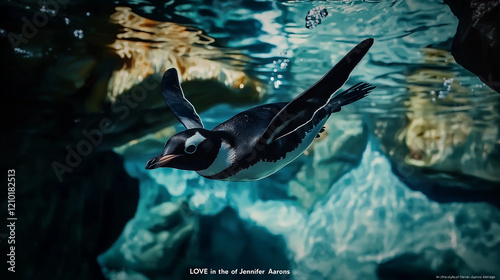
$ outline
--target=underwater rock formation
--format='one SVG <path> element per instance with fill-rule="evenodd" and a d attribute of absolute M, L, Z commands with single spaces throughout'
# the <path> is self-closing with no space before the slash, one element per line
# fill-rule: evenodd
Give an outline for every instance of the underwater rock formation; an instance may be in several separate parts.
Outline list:
<path fill-rule="evenodd" d="M 417 69 L 407 75 L 409 98 L 402 103 L 408 108 L 408 112 L 395 114 L 391 117 L 378 119 L 374 121 L 375 133 L 381 140 L 382 149 L 393 162 L 393 170 L 412 188 L 421 190 L 433 199 L 440 201 L 469 201 L 486 200 L 493 203 L 500 195 L 498 184 L 500 177 L 497 171 L 500 167 L 498 137 L 500 133 L 498 125 L 500 118 L 499 108 L 491 105 L 499 102 L 500 98 L 485 86 L 472 89 L 467 87 L 468 74 L 457 68 L 453 71 L 446 71 L 440 68 L 444 63 L 453 64 L 443 50 L 439 52 L 426 49 L 426 60 L 432 67 Z"/>
<path fill-rule="evenodd" d="M 496 171 L 500 166 L 500 162 L 495 154 L 499 153 L 497 142 L 497 137 L 500 132 L 498 127 L 494 121 L 487 121 L 491 118 L 499 119 L 500 112 L 493 108 L 479 104 L 473 104 L 462 96 L 464 89 L 450 74 L 442 71 L 425 69 L 416 72 L 408 77 L 410 98 L 407 103 L 409 111 L 406 115 L 410 123 L 396 136 L 409 150 L 404 160 L 411 166 L 432 168 L 436 170 L 449 171 L 457 171 L 464 174 L 500 183 L 500 178 Z M 429 88 L 422 86 L 423 81 L 431 83 L 433 78 L 436 82 L 443 81 L 444 89 L 437 91 L 431 90 L 431 98 L 427 94 Z M 447 104 L 462 104 L 461 110 L 447 110 Z M 474 144 L 474 149 L 466 147 Z M 489 97 L 486 93 L 483 98 L 487 99 Z M 468 113 L 472 110 L 475 114 Z M 479 92 L 475 93 L 479 98 Z"/>
<path fill-rule="evenodd" d="M 241 184 L 206 180 L 195 174 L 169 169 L 148 173 L 143 168 L 144 160 L 132 157 L 127 160 L 126 167 L 130 174 L 141 179 L 141 201 L 138 208 L 167 200 L 186 200 L 200 221 L 200 227 L 195 234 L 199 239 L 199 261 L 210 266 L 233 267 L 255 257 L 254 264 L 273 264 L 277 268 L 290 269 L 291 273 L 286 279 L 308 280 L 340 278 L 345 279 L 376 279 L 377 275 L 381 276 L 402 275 L 398 267 L 414 268 L 423 276 L 436 272 L 446 272 L 450 271 L 493 274 L 500 273 L 497 263 L 500 259 L 498 248 L 500 233 L 498 223 L 500 216 L 499 209 L 485 202 L 466 203 L 439 203 L 431 200 L 419 191 L 412 190 L 392 173 L 390 161 L 381 153 L 373 150 L 374 139 L 364 152 L 360 165 L 351 170 L 330 186 L 325 194 L 317 199 L 309 209 L 304 209 L 303 202 L 289 199 L 276 186 L 283 185 L 282 178 L 290 175 L 277 173 L 257 184 L 252 182 Z"/>
<path fill-rule="evenodd" d="M 398 256 L 409 254 L 424 255 L 423 262 L 412 264 L 419 267 L 421 272 L 425 270 L 484 273 L 494 275 L 500 272 L 495 263 L 500 260 L 500 254 L 494 249 L 498 247 L 500 229 L 498 225 L 500 211 L 495 207 L 486 203 L 461 204 L 457 203 L 441 204 L 428 199 L 424 194 L 410 189 L 392 173 L 390 164 L 386 157 L 371 148 L 369 143 L 359 167 L 353 169 L 333 185 L 323 199 L 317 202 L 309 215 L 297 211 L 293 204 L 270 201 L 256 203 L 249 208 L 240 210 L 242 215 L 246 214 L 259 225 L 265 225 L 273 233 L 283 234 L 293 253 L 294 267 L 294 279 L 375 279 L 376 267 Z M 442 256 L 453 262 L 445 263 L 436 262 Z M 276 219 L 283 222 L 277 226 Z"/>
<path fill-rule="evenodd" d="M 168 202 L 164 202 L 149 209 L 140 209 L 136 214 L 134 218 L 128 222 L 119 238 L 106 252 L 99 256 L 98 261 L 101 266 L 106 277 L 113 279 L 120 273 L 145 275 L 143 276 L 154 280 L 157 275 L 164 277 L 167 275 L 175 275 L 178 279 L 187 269 L 187 260 L 181 258 L 186 256 L 186 252 L 194 230 L 194 221 L 185 216 L 183 212 L 183 205 Z"/>
<path fill-rule="evenodd" d="M 458 63 L 475 74 L 486 84 L 491 88 L 500 93 L 500 54 L 498 51 L 500 48 L 500 26 L 499 22 L 500 12 L 500 1 L 496 0 L 485 1 L 481 0 L 445 0 L 444 2 L 449 5 L 453 13 L 459 20 L 458 29 L 453 41 L 452 49 L 452 53 Z"/>
<path fill-rule="evenodd" d="M 238 269 L 250 267 L 272 268 L 281 270 L 290 269 L 290 265 L 286 254 L 286 246 L 282 238 L 271 234 L 263 228 L 246 223 L 240 219 L 235 211 L 230 208 L 226 208 L 216 215 L 202 215 L 196 212 L 191 212 L 186 204 L 165 202 L 146 210 L 140 206 L 136 216 L 128 223 L 119 239 L 108 250 L 98 257 L 98 261 L 108 279 L 166 279 L 184 279 L 189 278 L 189 269 L 201 264 L 205 267 L 213 269 L 222 268 L 226 270 Z M 241 275 L 226 275 L 220 276 L 229 279 L 241 279 Z M 262 275 L 250 276 L 245 279 L 260 279 Z M 268 275 L 267 279 L 283 279 L 281 275 L 274 277 Z"/>
<path fill-rule="evenodd" d="M 267 273 L 269 268 L 284 270 L 290 270 L 291 266 L 288 256 L 287 245 L 281 236 L 270 233 L 266 228 L 258 226 L 241 219 L 236 211 L 230 207 L 226 207 L 221 212 L 216 215 L 212 216 L 199 215 L 200 223 L 200 227 L 196 237 L 198 241 L 198 249 L 197 259 L 209 267 L 214 268 L 236 269 L 240 270 L 242 268 L 248 269 L 259 268 L 266 270 L 266 275 L 222 275 L 213 279 L 220 279 L 222 278 L 230 280 L 247 279 L 271 279 L 280 280 L 287 279 L 282 275 L 268 275 Z"/>
<path fill-rule="evenodd" d="M 122 68 L 114 72 L 109 83 L 108 97 L 113 103 L 119 95 L 128 90 L 148 76 L 157 73 L 162 73 L 172 67 L 176 68 L 182 81 L 199 80 L 216 80 L 240 93 L 259 97 L 263 90 L 259 82 L 249 77 L 242 69 L 242 64 L 232 66 L 218 61 L 227 60 L 240 61 L 240 63 L 247 62 L 248 58 L 236 52 L 223 52 L 216 48 L 211 47 L 216 40 L 205 34 L 202 30 L 192 27 L 187 27 L 171 22 L 160 22 L 145 18 L 135 13 L 129 7 L 117 7 L 115 13 L 110 16 L 110 22 L 120 25 L 120 32 L 114 42 L 108 46 L 123 60 Z"/>

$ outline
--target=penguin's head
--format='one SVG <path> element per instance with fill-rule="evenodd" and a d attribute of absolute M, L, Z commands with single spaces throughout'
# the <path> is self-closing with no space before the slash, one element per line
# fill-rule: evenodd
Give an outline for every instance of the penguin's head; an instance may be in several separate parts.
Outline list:
<path fill-rule="evenodd" d="M 185 170 L 190 170 L 197 171 L 207 169 L 215 160 L 221 145 L 221 140 L 214 135 L 214 132 L 199 128 L 189 129 L 176 134 L 169 139 L 164 146 L 163 153 L 150 159 L 146 164 L 146 169 L 155 169 L 161 167 L 167 167 Z"/>

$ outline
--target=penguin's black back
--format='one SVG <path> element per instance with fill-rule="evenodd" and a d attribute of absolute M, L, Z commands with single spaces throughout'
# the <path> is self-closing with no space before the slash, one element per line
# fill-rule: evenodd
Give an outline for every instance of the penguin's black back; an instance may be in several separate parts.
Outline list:
<path fill-rule="evenodd" d="M 270 122 L 283 107 L 289 103 L 285 102 L 281 102 L 279 103 L 273 103 L 257 106 L 237 114 L 228 120 L 220 124 L 213 129 L 213 131 L 218 131 L 225 132 L 224 137 L 236 150 L 236 155 L 244 155 L 249 149 L 253 149 L 262 135 L 268 127 Z"/>

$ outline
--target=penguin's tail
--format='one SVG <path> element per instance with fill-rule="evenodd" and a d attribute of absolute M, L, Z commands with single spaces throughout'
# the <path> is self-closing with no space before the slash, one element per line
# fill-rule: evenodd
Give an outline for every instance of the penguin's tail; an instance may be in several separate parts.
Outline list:
<path fill-rule="evenodd" d="M 340 107 L 338 108 L 339 110 L 341 106 L 344 106 L 350 104 L 367 96 L 367 95 L 376 87 L 368 83 L 361 82 L 351 87 L 345 91 L 333 97 L 330 102 L 331 104 L 335 104 Z"/>

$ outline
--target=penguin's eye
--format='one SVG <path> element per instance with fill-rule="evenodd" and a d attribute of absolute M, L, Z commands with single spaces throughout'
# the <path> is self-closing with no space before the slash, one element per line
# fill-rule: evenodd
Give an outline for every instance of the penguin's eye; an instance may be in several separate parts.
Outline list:
<path fill-rule="evenodd" d="M 196 146 L 194 145 L 190 145 L 185 148 L 185 152 L 188 154 L 193 154 L 196 150 Z"/>

